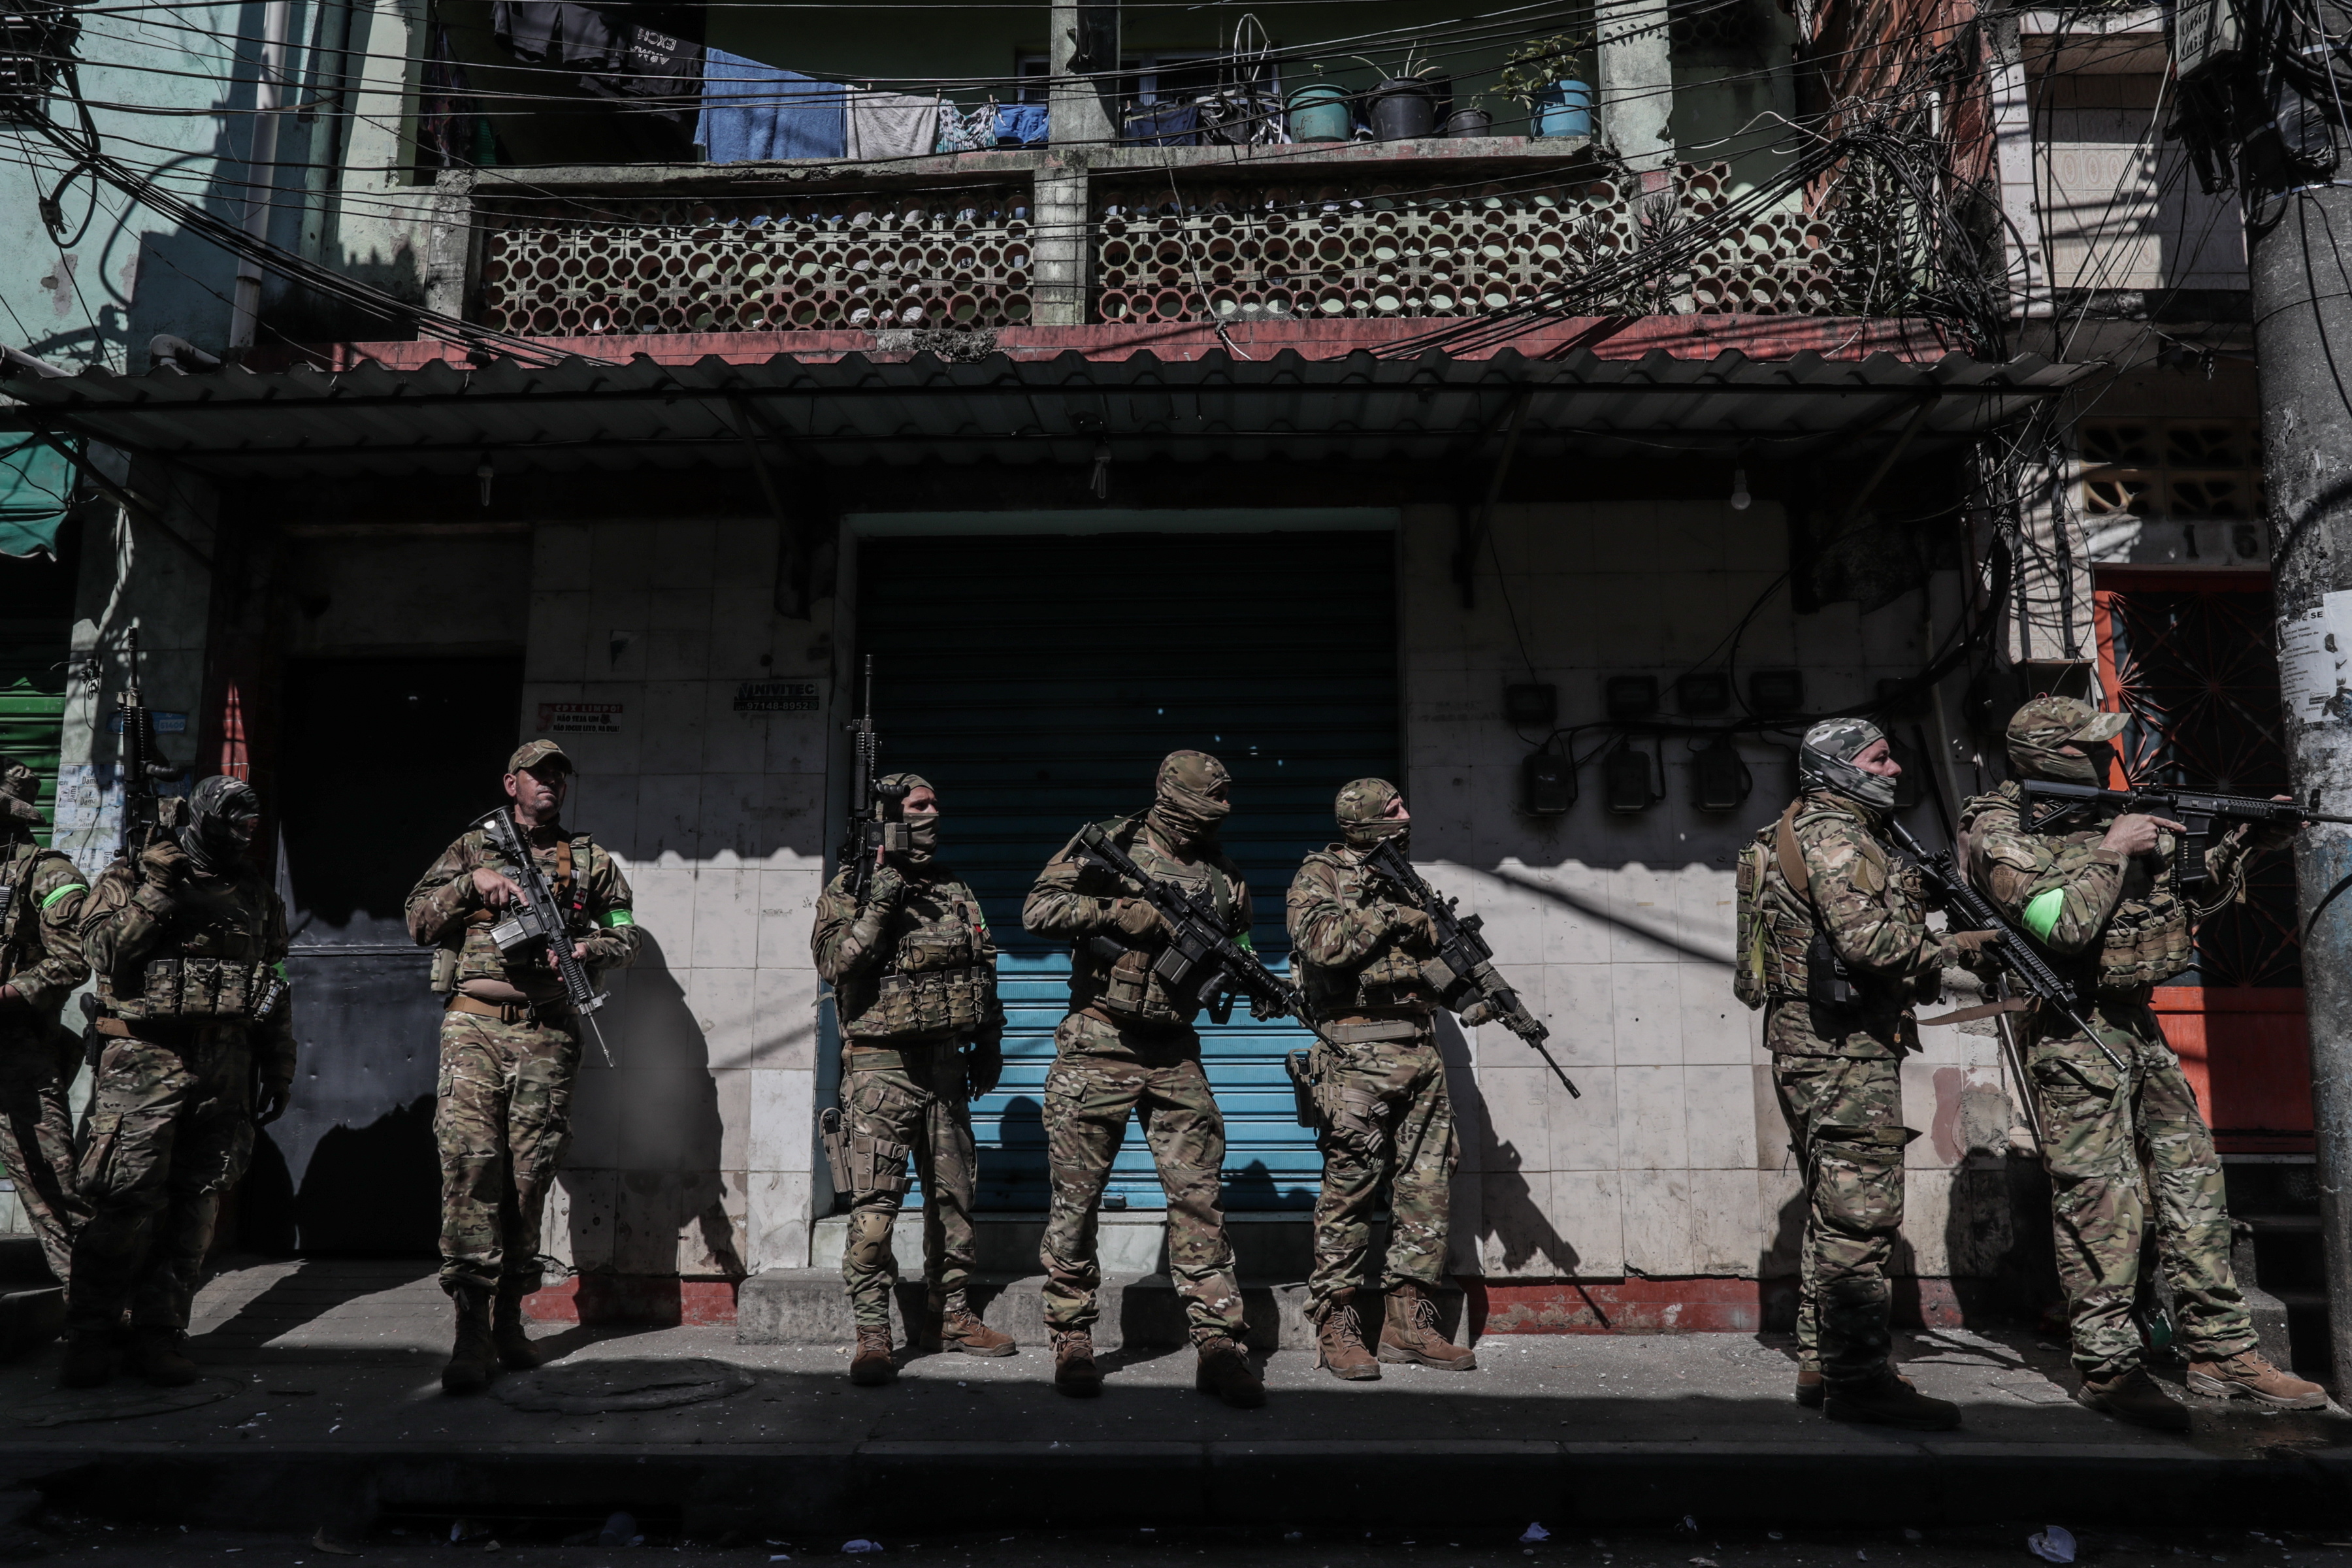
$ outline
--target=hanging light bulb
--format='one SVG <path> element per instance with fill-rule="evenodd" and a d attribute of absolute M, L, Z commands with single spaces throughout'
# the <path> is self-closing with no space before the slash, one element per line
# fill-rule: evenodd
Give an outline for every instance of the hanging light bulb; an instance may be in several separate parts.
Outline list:
<path fill-rule="evenodd" d="M 495 469 L 486 454 L 481 459 L 475 472 L 479 487 L 479 504 L 484 507 L 490 506 L 492 485 L 495 476 Z"/>
<path fill-rule="evenodd" d="M 1735 468 L 1733 487 L 1728 500 L 1733 510 L 1744 511 L 1748 509 L 1752 500 L 1748 488 L 1746 471 L 1743 467 Z"/>

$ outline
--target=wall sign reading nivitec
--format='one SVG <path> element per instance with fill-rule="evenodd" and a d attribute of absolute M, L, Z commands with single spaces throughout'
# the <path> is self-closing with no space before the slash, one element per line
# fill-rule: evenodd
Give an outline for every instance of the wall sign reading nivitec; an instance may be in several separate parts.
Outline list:
<path fill-rule="evenodd" d="M 817 684 L 811 682 L 780 681 L 746 681 L 739 684 L 732 706 L 737 712 L 814 712 L 820 710 Z"/>
<path fill-rule="evenodd" d="M 625 705 L 617 703 L 587 703 L 543 702 L 539 705 L 539 730 L 545 733 L 616 734 L 620 732 L 620 718 Z"/>

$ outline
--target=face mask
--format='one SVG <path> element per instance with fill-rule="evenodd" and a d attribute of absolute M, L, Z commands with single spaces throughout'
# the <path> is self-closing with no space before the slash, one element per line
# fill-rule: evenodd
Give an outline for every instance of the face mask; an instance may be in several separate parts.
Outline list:
<path fill-rule="evenodd" d="M 1885 737 L 1881 731 L 1865 721 L 1843 721 L 1834 727 L 1824 723 L 1807 734 L 1798 757 L 1801 785 L 1806 791 L 1829 791 L 1872 809 L 1885 811 L 1894 807 L 1897 779 L 1869 773 L 1854 765 L 1852 759 Z"/>
<path fill-rule="evenodd" d="M 1156 800 L 1146 815 L 1150 825 L 1171 847 L 1185 848 L 1213 837 L 1232 809 L 1229 802 L 1213 797 L 1211 792 L 1228 783 L 1229 775 L 1218 760 L 1197 752 L 1172 752 L 1161 766 Z"/>
<path fill-rule="evenodd" d="M 936 852 L 940 841 L 939 812 L 935 810 L 929 812 L 903 814 L 910 847 L 907 858 L 916 865 L 929 861 Z"/>
<path fill-rule="evenodd" d="M 1394 840 L 1402 852 L 1409 837 L 1410 819 L 1390 819 L 1383 815 L 1389 804 L 1399 798 L 1399 792 L 1389 781 L 1374 778 L 1355 779 L 1342 786 L 1335 801 L 1335 816 L 1341 831 L 1343 842 L 1351 849 L 1368 850 L 1384 840 Z"/>
<path fill-rule="evenodd" d="M 2105 787 L 2114 750 L 2110 742 L 2070 743 L 2085 754 L 2073 757 L 2055 748 L 2034 744 L 2012 743 L 2010 749 L 2012 763 L 2028 777 L 2045 781 Z"/>

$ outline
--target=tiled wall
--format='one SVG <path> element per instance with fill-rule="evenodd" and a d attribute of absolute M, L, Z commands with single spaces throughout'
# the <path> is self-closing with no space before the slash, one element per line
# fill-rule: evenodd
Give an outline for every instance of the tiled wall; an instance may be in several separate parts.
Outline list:
<path fill-rule="evenodd" d="M 1582 768 L 1580 799 L 1565 817 L 1532 819 L 1515 810 L 1519 763 L 1540 735 L 1518 736 L 1501 716 L 1504 687 L 1532 679 L 1557 685 L 1563 725 L 1600 718 L 1605 675 L 1654 673 L 1670 693 L 1673 677 L 1696 665 L 1721 668 L 1723 638 L 1788 565 L 1779 510 L 1763 500 L 1743 513 L 1717 502 L 1503 506 L 1467 609 L 1450 574 L 1455 526 L 1450 508 L 1408 510 L 1402 546 L 1408 797 L 1415 816 L 1414 854 L 1434 882 L 1484 915 L 1499 961 L 1552 1028 L 1551 1048 L 1583 1093 L 1572 1100 L 1529 1047 L 1495 1026 L 1457 1043 L 1454 1091 L 1465 1156 L 1456 1196 L 1454 1270 L 1517 1278 L 1780 1274 L 1791 1268 L 1798 1186 L 1760 1043 L 1760 1021 L 1730 995 L 1735 852 L 1789 798 L 1786 753 L 1757 742 L 1741 743 L 1756 787 L 1740 811 L 1715 815 L 1693 807 L 1685 742 L 1664 741 L 1664 799 L 1639 816 L 1611 816 L 1601 804 L 1598 757 Z M 1971 1164 L 1994 1186 L 2010 1120 L 1992 1037 L 1940 1027 L 1905 1071 L 1906 1122 L 1927 1134 L 1910 1145 L 1906 1268 L 1929 1275 L 1988 1273 L 2005 1209 L 1949 1199 Z M 1874 696 L 1878 677 L 1912 674 L 1924 660 L 1920 595 L 1914 593 L 1867 616 L 1847 603 L 1799 617 L 1777 588 L 1738 640 L 1737 671 L 1800 666 L 1815 711 Z M 1602 742 L 1601 731 L 1576 738 L 1580 755 Z"/>
<path fill-rule="evenodd" d="M 619 704 L 609 734 L 557 730 L 582 773 L 568 816 L 624 859 L 646 945 L 598 1017 L 617 1067 L 588 1043 L 575 1105 L 576 1135 L 549 1223 L 550 1247 L 579 1268 L 636 1274 L 711 1275 L 806 1263 L 818 990 L 806 940 L 823 876 L 824 776 L 831 687 L 825 600 L 816 626 L 773 614 L 774 525 L 664 521 L 546 526 L 536 531 L 522 729 L 541 733 L 541 703 Z M 817 712 L 737 711 L 738 688 L 757 681 L 807 681 L 817 693 Z"/>

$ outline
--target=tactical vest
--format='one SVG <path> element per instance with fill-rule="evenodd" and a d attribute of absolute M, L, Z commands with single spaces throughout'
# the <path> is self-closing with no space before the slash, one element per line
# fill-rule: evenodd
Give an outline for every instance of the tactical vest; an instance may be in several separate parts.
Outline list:
<path fill-rule="evenodd" d="M 998 1016 L 994 948 L 988 939 L 984 917 L 976 900 L 960 882 L 946 879 L 911 882 L 907 900 L 891 918 L 893 929 L 886 933 L 889 954 L 883 963 L 846 977 L 835 987 L 843 1034 L 861 1041 L 910 1038 L 975 1031 Z"/>
<path fill-rule="evenodd" d="M 1780 841 L 1781 818 L 1776 818 L 1743 847 L 1736 866 L 1737 908 L 1734 986 L 1736 997 L 1753 1009 L 1779 1000 L 1809 999 L 1817 1006 L 1853 1007 L 1858 1016 L 1898 1012 L 1922 998 L 1922 985 L 1916 979 L 1861 972 L 1845 974 L 1809 889 L 1801 894 L 1783 868 Z M 1827 821 L 1859 829 L 1860 853 L 1874 863 L 1884 882 L 1895 875 L 1883 848 L 1853 813 L 1823 802 L 1801 797 L 1790 821 L 1793 852 L 1801 863 L 1806 827 Z M 1833 966 L 1851 991 L 1851 1003 L 1830 1003 L 1822 966 Z"/>
<path fill-rule="evenodd" d="M 147 960 L 137 977 L 138 991 L 118 985 L 118 975 L 103 969 L 95 972 L 95 992 L 101 1005 L 119 1017 L 135 1020 L 180 1020 L 222 1023 L 242 1022 L 271 1010 L 284 984 L 280 966 L 266 959 L 270 915 L 266 888 L 248 873 L 227 879 L 196 879 L 180 884 L 163 945 L 171 951 Z M 129 874 L 119 861 L 111 874 Z"/>
<path fill-rule="evenodd" d="M 5 984 L 27 966 L 26 960 L 37 944 L 30 939 L 40 919 L 31 889 L 37 860 L 46 851 L 28 840 L 9 847 L 5 862 L 0 862 L 0 984 Z"/>
<path fill-rule="evenodd" d="M 2193 936 L 2189 909 L 2173 884 L 2172 867 L 2179 846 L 2170 832 L 2162 832 L 2156 857 L 2133 856 L 2126 865 L 2121 898 L 2101 931 L 2097 951 L 2065 957 L 2046 954 L 2058 972 L 2103 989 L 2129 991 L 2158 985 L 2184 972 L 2193 960 Z M 2038 866 L 2045 868 L 2063 858 L 2082 857 L 2099 845 L 2108 827 L 2105 822 L 2062 832 L 2032 833 L 2024 828 L 2020 795 L 2013 784 L 2005 784 L 1993 794 L 1971 800 L 1963 810 L 1962 831 L 1965 837 L 1984 818 L 2007 813 L 2019 838 L 2033 847 Z"/>
<path fill-rule="evenodd" d="M 1113 931 L 1108 939 L 1128 949 L 1115 961 L 1108 960 L 1085 942 L 1076 944 L 1071 988 L 1073 1009 L 1097 1008 L 1115 1018 L 1158 1024 L 1190 1024 L 1201 1010 L 1194 1001 L 1171 997 L 1152 969 L 1166 943 L 1160 932 L 1141 939 Z M 1148 842 L 1140 816 L 1104 823 L 1105 831 L 1147 872 L 1160 879 L 1200 890 L 1205 886 L 1220 920 L 1231 932 L 1235 907 L 1234 889 L 1239 870 L 1221 854 L 1203 858 L 1190 868 L 1171 861 Z M 1134 890 L 1121 887 L 1109 890 L 1109 897 L 1132 897 Z"/>
<path fill-rule="evenodd" d="M 492 930 L 514 911 L 478 908 L 446 931 L 434 956 L 431 982 L 435 993 L 447 994 L 468 980 L 488 979 L 513 984 L 529 992 L 543 991 L 555 983 L 554 972 L 536 945 L 530 958 L 520 963 L 505 954 L 491 937 Z M 577 941 L 593 934 L 597 927 L 585 910 L 585 880 L 592 845 L 587 834 L 572 834 L 549 847 L 542 869 L 564 915 L 565 928 Z M 476 841 L 479 857 L 474 865 L 513 876 L 516 870 L 484 830 L 477 829 L 467 836 Z"/>
<path fill-rule="evenodd" d="M 1437 993 L 1423 973 L 1420 961 L 1406 953 L 1393 938 L 1383 937 L 1361 965 L 1352 969 L 1328 967 L 1299 957 L 1294 967 L 1312 1013 L 1319 1018 L 1406 1009 L 1426 1011 L 1438 1001 Z M 1367 874 L 1344 845 L 1333 844 L 1307 857 L 1307 864 L 1328 864 L 1339 871 L 1336 890 L 1339 902 L 1388 913 L 1406 906 L 1384 890 L 1386 883 Z"/>

